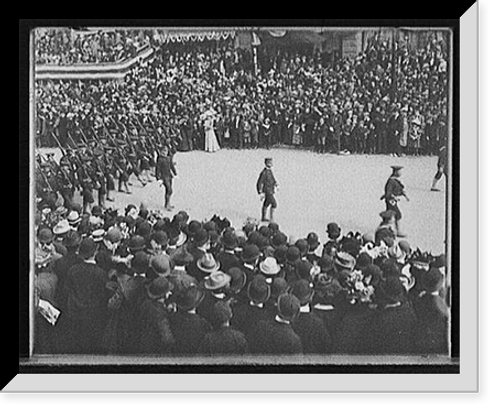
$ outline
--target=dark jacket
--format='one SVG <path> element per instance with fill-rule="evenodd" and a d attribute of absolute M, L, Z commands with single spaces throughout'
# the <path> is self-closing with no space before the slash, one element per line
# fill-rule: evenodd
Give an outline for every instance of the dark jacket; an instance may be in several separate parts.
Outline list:
<path fill-rule="evenodd" d="M 199 348 L 199 353 L 206 355 L 235 355 L 248 353 L 248 344 L 244 334 L 230 327 L 224 327 L 224 326 L 206 334 Z"/>
<path fill-rule="evenodd" d="M 71 329 L 75 347 L 72 352 L 83 353 L 96 353 L 102 350 L 101 345 L 102 335 L 107 319 L 107 303 L 110 292 L 106 289 L 107 277 L 106 272 L 95 264 L 87 262 L 83 262 L 75 265 L 70 268 L 67 279 L 68 297 L 66 308 L 67 316 L 71 322 Z"/>
<path fill-rule="evenodd" d="M 258 179 L 257 184 L 257 192 L 259 193 L 274 194 L 275 188 L 277 184 L 275 178 L 271 169 L 269 168 L 264 168 L 261 172 Z"/>
<path fill-rule="evenodd" d="M 251 306 L 247 299 L 247 302 L 237 304 L 234 309 L 232 323 L 235 329 L 241 331 L 244 335 L 248 337 L 251 331 L 256 328 L 257 325 L 260 321 L 269 319 L 269 314 L 263 306 L 262 308 L 255 306 Z"/>
<path fill-rule="evenodd" d="M 61 307 L 61 311 L 67 302 L 67 280 L 69 269 L 74 265 L 83 261 L 76 253 L 72 252 L 68 252 L 68 254 L 55 262 L 53 269 L 56 274 L 58 278 L 58 282 L 56 292 L 55 300 Z"/>
<path fill-rule="evenodd" d="M 303 351 L 301 339 L 294 331 L 291 325 L 273 320 L 264 320 L 259 322 L 256 328 L 248 338 L 250 352 L 257 354 L 302 354 Z"/>
<path fill-rule="evenodd" d="M 344 312 L 340 309 L 331 305 L 324 306 L 317 304 L 314 308 L 314 313 L 322 319 L 324 325 L 327 330 L 331 340 L 331 352 L 336 352 L 338 348 L 339 334 L 340 330 L 340 326 Z M 317 306 L 321 307 L 319 310 Z"/>
<path fill-rule="evenodd" d="M 417 298 L 413 301 L 414 309 L 417 319 L 415 346 L 415 352 L 427 354 L 436 353 L 440 353 L 444 354 L 448 352 L 448 326 L 450 318 L 450 314 L 449 309 L 444 300 L 441 296 L 428 294 L 427 293 Z"/>
<path fill-rule="evenodd" d="M 404 190 L 404 186 L 398 178 L 392 175 L 387 181 L 384 190 L 384 194 L 381 198 L 391 203 L 393 202 L 397 202 L 399 197 L 405 194 Z"/>
<path fill-rule="evenodd" d="M 171 330 L 167 310 L 162 302 L 146 297 L 138 307 L 138 313 L 141 329 L 139 347 L 139 353 L 148 354 L 170 354 L 174 348 L 175 340 Z"/>
<path fill-rule="evenodd" d="M 371 324 L 370 334 L 370 343 L 368 349 L 368 353 L 373 354 L 409 354 L 413 353 L 416 324 L 416 316 L 409 302 L 404 300 L 400 306 L 392 307 L 385 306 L 377 310 Z"/>
<path fill-rule="evenodd" d="M 182 355 L 193 354 L 197 353 L 201 343 L 205 337 L 206 334 L 211 331 L 211 326 L 206 320 L 199 315 L 190 313 L 183 311 L 179 311 L 172 314 L 170 318 L 171 329 L 176 342 L 175 347 L 175 353 Z"/>
<path fill-rule="evenodd" d="M 321 354 L 330 353 L 332 348 L 331 338 L 323 321 L 313 310 L 309 312 L 300 312 L 298 316 L 291 325 L 293 329 L 301 339 L 304 353 L 315 354 Z"/>
<path fill-rule="evenodd" d="M 215 304 L 220 301 L 225 301 L 229 299 L 227 295 L 223 295 L 221 299 L 213 295 L 211 291 L 207 291 L 203 300 L 199 305 L 197 309 L 197 313 L 206 320 L 213 326 L 217 325 L 213 312 Z"/>
<path fill-rule="evenodd" d="M 348 305 L 339 326 L 337 342 L 337 352 L 345 354 L 362 354 L 367 352 L 368 345 L 371 341 L 370 328 L 375 311 L 371 309 L 367 306 L 362 304 L 358 304 L 354 305 Z"/>
<path fill-rule="evenodd" d="M 155 175 L 158 180 L 169 181 L 175 176 L 177 175 L 177 172 L 171 156 L 166 156 L 160 155 L 157 160 Z"/>
<path fill-rule="evenodd" d="M 226 272 L 230 269 L 234 267 L 239 267 L 240 263 L 240 261 L 236 256 L 234 253 L 231 253 L 223 250 L 217 255 L 217 259 L 220 263 L 220 270 L 224 272 Z"/>

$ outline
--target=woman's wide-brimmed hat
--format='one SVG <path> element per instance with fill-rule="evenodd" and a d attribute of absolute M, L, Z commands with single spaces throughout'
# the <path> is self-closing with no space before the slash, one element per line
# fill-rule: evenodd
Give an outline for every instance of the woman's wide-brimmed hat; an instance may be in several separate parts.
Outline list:
<path fill-rule="evenodd" d="M 355 266 L 355 260 L 353 256 L 348 253 L 344 252 L 337 252 L 334 259 L 334 262 L 337 267 L 341 269 L 353 270 Z"/>

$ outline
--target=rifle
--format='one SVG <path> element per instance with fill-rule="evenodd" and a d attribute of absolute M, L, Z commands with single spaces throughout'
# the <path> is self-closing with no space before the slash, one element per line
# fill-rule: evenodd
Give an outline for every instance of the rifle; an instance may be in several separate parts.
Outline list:
<path fill-rule="evenodd" d="M 84 141 L 86 145 L 88 145 L 88 141 L 86 136 L 81 127 L 79 125 L 78 128 L 81 134 L 82 138 Z"/>
<path fill-rule="evenodd" d="M 43 173 L 43 169 L 38 158 L 36 158 L 36 160 L 38 168 L 38 172 L 41 176 L 44 179 L 45 183 L 50 190 L 50 191 L 55 192 L 53 188 L 45 174 Z M 39 154 L 40 158 L 44 158 Z"/>
<path fill-rule="evenodd" d="M 130 137 L 127 129 L 125 125 L 124 124 L 115 122 L 115 121 L 111 116 L 110 118 L 116 127 L 119 128 L 120 125 L 123 129 L 125 133 L 125 139 L 131 148 L 134 156 L 137 156 L 135 149 L 135 147 Z"/>
<path fill-rule="evenodd" d="M 60 142 L 52 130 L 51 133 L 57 144 L 63 155 L 66 155 L 66 151 L 62 146 Z"/>
<path fill-rule="evenodd" d="M 113 144 L 114 144 L 120 156 L 126 160 L 127 164 L 126 163 L 126 168 L 131 168 L 132 166 L 130 162 L 124 154 L 121 148 L 116 142 L 112 136 L 109 132 L 106 126 L 103 124 L 105 131 Z M 118 169 L 121 171 L 121 170 L 119 167 Z"/>
<path fill-rule="evenodd" d="M 134 114 L 133 116 L 134 118 L 140 127 L 141 127 L 145 134 L 146 140 L 154 152 L 158 153 L 158 149 L 157 145 L 155 145 L 154 141 L 152 141 L 143 125 L 142 124 L 137 118 Z M 155 133 L 158 137 L 158 135 L 155 129 Z M 154 129 L 154 124 L 153 127 Z"/>
<path fill-rule="evenodd" d="M 166 144 L 164 143 L 162 138 L 157 131 L 157 129 L 156 125 L 152 119 L 151 119 L 148 114 L 147 117 L 152 126 L 156 136 L 161 145 L 162 145 Z M 158 151 L 157 146 L 155 146 L 155 149 L 157 153 Z"/>

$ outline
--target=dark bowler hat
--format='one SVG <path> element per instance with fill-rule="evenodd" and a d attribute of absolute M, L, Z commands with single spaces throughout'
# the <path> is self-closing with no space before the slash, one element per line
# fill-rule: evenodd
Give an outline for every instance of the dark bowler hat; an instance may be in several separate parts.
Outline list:
<path fill-rule="evenodd" d="M 175 301 L 178 307 L 183 310 L 188 311 L 197 308 L 204 298 L 205 292 L 201 289 L 195 285 L 190 285 L 185 289 L 177 296 Z"/>
<path fill-rule="evenodd" d="M 75 247 L 79 245 L 81 241 L 81 237 L 79 233 L 73 230 L 71 230 L 64 236 L 63 241 L 63 245 L 67 247 Z"/>
<path fill-rule="evenodd" d="M 162 276 L 165 277 L 169 275 L 171 270 L 171 266 L 169 257 L 167 255 L 163 254 L 158 254 L 151 259 L 151 267 L 158 276 Z"/>
<path fill-rule="evenodd" d="M 318 264 L 320 266 L 321 270 L 321 272 L 327 272 L 333 269 L 334 267 L 333 259 L 331 256 L 325 255 L 319 259 Z"/>
<path fill-rule="evenodd" d="M 201 223 L 199 221 L 193 220 L 188 224 L 188 231 L 191 237 L 195 235 L 203 228 Z"/>
<path fill-rule="evenodd" d="M 283 233 L 278 231 L 272 238 L 271 241 L 271 245 L 273 245 L 275 247 L 281 246 L 286 244 L 288 240 L 287 236 Z"/>
<path fill-rule="evenodd" d="M 116 243 L 120 241 L 122 239 L 122 235 L 119 229 L 115 227 L 112 227 L 108 229 L 106 235 L 103 237 L 112 243 Z"/>
<path fill-rule="evenodd" d="M 395 165 L 393 166 L 391 166 L 391 168 L 393 172 L 398 171 L 399 171 L 404 168 L 402 167 L 404 166 Z"/>
<path fill-rule="evenodd" d="M 151 237 L 151 240 L 153 240 L 161 246 L 167 246 L 168 242 L 168 238 L 167 233 L 162 230 L 158 230 L 153 233 Z"/>
<path fill-rule="evenodd" d="M 97 247 L 97 245 L 95 241 L 94 241 L 92 237 L 85 237 L 80 244 L 79 253 L 80 256 L 84 259 L 88 259 L 93 256 L 96 251 Z"/>
<path fill-rule="evenodd" d="M 308 281 L 304 279 L 300 279 L 292 285 L 291 289 L 291 293 L 296 296 L 299 301 L 301 306 L 306 304 L 310 302 L 313 296 L 314 292 L 312 288 L 312 284 Z"/>
<path fill-rule="evenodd" d="M 278 263 L 283 264 L 286 262 L 286 259 L 288 248 L 286 245 L 280 245 L 275 248 L 274 256 L 278 262 Z"/>
<path fill-rule="evenodd" d="M 142 250 L 145 248 L 145 241 L 143 237 L 141 236 L 135 235 L 130 238 L 128 245 L 128 249 L 132 252 L 134 252 Z"/>
<path fill-rule="evenodd" d="M 52 242 L 53 240 L 53 235 L 52 231 L 48 228 L 44 228 L 46 227 L 42 228 L 38 231 L 38 240 L 42 243 L 43 243 L 47 244 Z"/>
<path fill-rule="evenodd" d="M 232 310 L 230 305 L 228 301 L 218 301 L 214 306 L 212 313 L 213 318 L 216 325 L 221 325 L 231 320 L 233 316 Z"/>
<path fill-rule="evenodd" d="M 189 252 L 185 246 L 184 246 L 175 250 L 170 256 L 171 261 L 175 264 L 174 265 L 180 266 L 184 266 L 194 261 L 194 258 Z"/>
<path fill-rule="evenodd" d="M 131 267 L 138 273 L 145 273 L 149 266 L 150 257 L 147 253 L 143 251 L 140 251 L 136 253 L 132 259 L 131 263 Z"/>
<path fill-rule="evenodd" d="M 234 268 L 229 269 L 227 273 L 231 278 L 230 287 L 229 285 L 229 290 L 234 293 L 239 292 L 245 286 L 246 282 L 246 274 L 241 269 L 237 267 L 232 267 Z"/>
<path fill-rule="evenodd" d="M 268 238 L 270 234 L 270 230 L 268 226 L 262 225 L 258 230 L 258 231 L 262 236 Z"/>
<path fill-rule="evenodd" d="M 221 240 L 223 245 L 228 249 L 233 249 L 237 247 L 238 243 L 237 237 L 236 236 L 233 232 L 229 231 L 225 231 L 222 236 Z"/>
<path fill-rule="evenodd" d="M 306 239 L 302 239 L 302 238 L 296 241 L 295 245 L 299 250 L 301 254 L 302 255 L 308 254 L 307 253 L 309 249 L 309 245 Z"/>
<path fill-rule="evenodd" d="M 243 251 L 241 257 L 244 262 L 251 262 L 255 260 L 259 257 L 260 253 L 259 249 L 256 245 L 252 244 L 247 244 L 243 249 Z"/>
<path fill-rule="evenodd" d="M 275 234 L 275 233 L 279 231 L 279 224 L 275 222 L 270 222 L 267 227 L 269 228 L 270 232 Z"/>
<path fill-rule="evenodd" d="M 193 236 L 193 244 L 198 247 L 202 246 L 206 243 L 208 242 L 209 238 L 208 232 L 203 229 L 199 229 Z"/>
<path fill-rule="evenodd" d="M 270 287 L 265 281 L 265 279 L 259 278 L 254 280 L 249 284 L 247 293 L 250 300 L 258 304 L 265 303 L 269 299 L 271 291 Z"/>
<path fill-rule="evenodd" d="M 286 259 L 290 262 L 294 262 L 300 259 L 300 253 L 299 249 L 295 246 L 290 246 L 287 251 L 286 254 Z"/>
<path fill-rule="evenodd" d="M 313 267 L 311 263 L 306 260 L 300 260 L 297 264 L 295 268 L 298 276 L 300 277 L 298 278 L 309 280 L 311 277 L 311 271 Z"/>
<path fill-rule="evenodd" d="M 271 285 L 271 294 L 270 298 L 275 300 L 282 294 L 286 293 L 289 288 L 289 286 L 285 278 L 281 277 L 276 277 L 278 278 L 273 278 Z"/>
<path fill-rule="evenodd" d="M 443 288 L 444 284 L 444 276 L 438 268 L 431 268 L 422 276 L 422 284 L 424 288 L 428 293 L 438 291 Z"/>
<path fill-rule="evenodd" d="M 300 303 L 297 297 L 291 294 L 286 293 L 279 296 L 277 301 L 278 309 L 278 313 L 280 317 L 286 320 L 291 321 L 297 316 L 300 310 Z"/>
<path fill-rule="evenodd" d="M 313 232 L 312 232 L 308 234 L 307 239 L 308 244 L 310 249 L 314 250 L 320 245 L 319 238 L 317 234 Z"/>
<path fill-rule="evenodd" d="M 172 283 L 165 277 L 157 277 L 148 285 L 146 289 L 148 296 L 152 299 L 158 299 L 164 297 L 167 293 L 171 291 L 173 287 Z"/>
<path fill-rule="evenodd" d="M 136 229 L 137 236 L 138 235 L 139 235 L 145 238 L 149 237 L 149 236 L 151 233 L 152 229 L 152 225 L 148 221 L 144 221 L 138 225 Z"/>
<path fill-rule="evenodd" d="M 332 222 L 327 225 L 327 233 L 337 235 L 337 238 L 341 233 L 341 229 L 338 225 L 337 223 Z"/>

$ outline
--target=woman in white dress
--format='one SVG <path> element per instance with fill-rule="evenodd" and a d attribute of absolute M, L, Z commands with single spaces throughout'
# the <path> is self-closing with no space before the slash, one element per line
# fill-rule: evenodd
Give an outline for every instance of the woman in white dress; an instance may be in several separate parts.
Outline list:
<path fill-rule="evenodd" d="M 202 115 L 204 124 L 205 136 L 205 151 L 210 152 L 215 152 L 221 149 L 216 135 L 214 129 L 215 114 L 212 110 L 206 112 Z"/>

